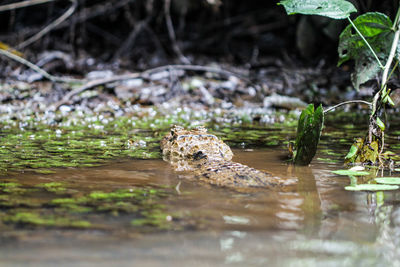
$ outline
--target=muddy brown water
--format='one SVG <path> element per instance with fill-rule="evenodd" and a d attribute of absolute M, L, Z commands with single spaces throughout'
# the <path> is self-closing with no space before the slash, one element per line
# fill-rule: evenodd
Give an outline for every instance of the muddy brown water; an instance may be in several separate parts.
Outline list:
<path fill-rule="evenodd" d="M 283 150 L 269 148 L 248 150 L 236 148 L 234 160 L 256 168 L 266 170 L 283 177 L 296 177 L 299 181 L 296 189 L 288 192 L 265 190 L 244 193 L 197 183 L 180 176 L 163 160 L 132 160 L 120 162 L 113 162 L 101 167 L 81 169 L 64 169 L 50 175 L 43 175 L 26 173 L 13 177 L 26 183 L 67 181 L 83 192 L 94 188 L 98 190 L 133 186 L 168 187 L 172 195 L 162 201 L 168 212 L 181 214 L 182 228 L 169 230 L 137 231 L 129 227 L 118 217 L 100 214 L 98 220 L 109 227 L 105 229 L 55 229 L 29 227 L 15 228 L 4 228 L 0 236 L 0 266 L 217 266 L 396 266 L 399 262 L 400 209 L 398 203 L 399 192 L 386 192 L 384 205 L 376 202 L 376 193 L 344 191 L 344 186 L 349 184 L 349 179 L 332 174 L 331 170 L 343 168 L 342 164 L 316 160 L 308 167 L 292 167 L 280 159 L 286 154 Z"/>

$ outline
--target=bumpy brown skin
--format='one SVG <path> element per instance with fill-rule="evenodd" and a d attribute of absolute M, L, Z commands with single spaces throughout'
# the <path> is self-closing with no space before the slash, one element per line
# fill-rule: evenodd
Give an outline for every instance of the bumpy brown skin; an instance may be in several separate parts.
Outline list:
<path fill-rule="evenodd" d="M 221 140 L 214 135 L 207 133 L 207 129 L 200 127 L 193 130 L 186 130 L 178 125 L 171 128 L 171 132 L 164 137 L 161 142 L 161 146 L 164 160 L 170 162 L 176 171 L 190 171 L 194 173 L 196 177 L 205 182 L 214 185 L 237 188 L 260 187 L 268 188 L 279 187 L 286 185 L 292 185 L 294 181 L 275 177 L 268 173 L 260 171 L 242 164 L 231 161 L 233 154 L 230 148 Z"/>

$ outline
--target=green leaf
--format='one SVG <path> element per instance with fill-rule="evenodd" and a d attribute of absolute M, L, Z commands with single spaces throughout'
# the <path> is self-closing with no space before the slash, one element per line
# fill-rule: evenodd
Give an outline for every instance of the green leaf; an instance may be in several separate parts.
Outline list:
<path fill-rule="evenodd" d="M 353 86 L 357 92 L 359 89 L 360 85 L 374 78 L 379 72 L 381 70 L 379 65 L 376 61 L 371 52 L 368 50 L 369 51 L 364 51 L 366 55 L 365 57 L 357 59 L 355 65 L 355 69 L 353 73 L 351 75 L 351 79 Z"/>
<path fill-rule="evenodd" d="M 284 0 L 277 4 L 283 5 L 286 11 L 289 15 L 298 13 L 308 15 L 318 15 L 328 17 L 335 19 L 344 19 L 350 16 L 351 12 L 357 12 L 357 9 L 350 2 L 343 0 L 301 0 L 303 1 L 295 0 Z"/>
<path fill-rule="evenodd" d="M 353 28 L 350 23 L 342 32 L 340 35 L 338 50 L 339 56 L 338 66 L 349 60 L 355 60 L 355 71 L 352 75 L 353 85 L 357 91 L 360 85 L 376 76 L 380 70 L 380 67 L 372 53 L 362 39 Z M 381 61 L 385 62 L 390 50 L 394 34 L 392 30 L 392 22 L 389 17 L 384 14 L 377 12 L 368 12 L 356 18 L 353 22 L 357 28 L 374 50 Z"/>
<path fill-rule="evenodd" d="M 395 190 L 399 189 L 399 186 L 395 185 L 391 185 L 375 184 L 361 184 L 352 186 L 347 186 L 346 185 L 345 190 L 354 191 L 376 191 L 391 190 Z"/>
<path fill-rule="evenodd" d="M 387 99 L 389 103 L 391 106 L 395 106 L 395 104 L 391 98 L 392 97 L 388 96 L 388 99 Z"/>
<path fill-rule="evenodd" d="M 324 120 L 323 110 L 321 105 L 314 111 L 314 104 L 309 104 L 306 109 L 302 111 L 298 122 L 297 135 L 295 145 L 295 154 L 294 163 L 298 165 L 308 165 L 312 160 L 315 155 L 317 148 L 318 143 L 320 138 Z"/>
<path fill-rule="evenodd" d="M 346 156 L 345 155 L 345 159 L 351 159 L 355 156 L 356 156 L 358 149 L 358 147 L 357 146 L 353 144 L 350 149 L 350 150 Z"/>
<path fill-rule="evenodd" d="M 381 121 L 379 117 L 377 117 L 376 120 L 378 126 L 383 132 L 385 129 L 385 124 Z"/>
<path fill-rule="evenodd" d="M 368 175 L 371 173 L 364 171 L 360 171 L 344 170 L 334 170 L 336 171 L 332 171 L 332 173 L 340 175 L 355 176 L 363 176 Z"/>
<path fill-rule="evenodd" d="M 400 185 L 400 177 L 379 177 L 381 178 L 377 178 L 373 179 L 378 183 L 381 184 L 385 184 Z"/>

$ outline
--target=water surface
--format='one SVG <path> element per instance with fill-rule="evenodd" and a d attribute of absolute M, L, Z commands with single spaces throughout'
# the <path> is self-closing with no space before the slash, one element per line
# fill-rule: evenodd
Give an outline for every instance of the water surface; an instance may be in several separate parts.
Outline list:
<path fill-rule="evenodd" d="M 400 212 L 398 191 L 384 193 L 384 200 L 377 200 L 377 193 L 344 191 L 344 187 L 350 183 L 348 178 L 331 174 L 331 170 L 343 168 L 342 163 L 332 162 L 339 157 L 325 155 L 323 145 L 310 167 L 295 167 L 282 160 L 287 153 L 281 148 L 245 149 L 234 149 L 234 160 L 258 169 L 266 170 L 282 177 L 297 178 L 299 182 L 295 189 L 281 191 L 264 189 L 246 192 L 240 192 L 199 183 L 175 173 L 167 163 L 161 160 L 129 160 L 111 161 L 102 167 L 59 169 L 53 174 L 25 173 L 7 177 L 7 181 L 17 182 L 28 188 L 41 183 L 63 182 L 67 190 L 62 192 L 51 192 L 41 189 L 29 193 L 30 201 L 40 203 L 40 208 L 23 204 L 13 209 L 36 210 L 42 214 L 69 214 L 67 207 L 50 204 L 53 199 L 87 197 L 94 192 L 110 192 L 140 188 L 161 190 L 150 198 L 144 192 L 144 201 L 135 199 L 146 211 L 137 211 L 135 207 L 96 209 L 94 202 L 78 204 L 92 210 L 72 212 L 73 219 L 90 221 L 91 228 L 60 226 L 51 227 L 20 223 L 12 223 L 5 221 L 1 225 L 0 265 L 57 266 L 214 266 L 226 265 L 243 266 L 249 265 L 262 266 L 394 266 L 399 263 Z M 156 208 L 158 221 L 156 225 L 136 225 L 132 222 Z M 1 216 L 6 216 L 15 211 L 3 205 Z M 130 198 L 124 198 L 119 202 L 109 202 L 113 205 L 122 205 L 123 200 L 130 203 Z"/>

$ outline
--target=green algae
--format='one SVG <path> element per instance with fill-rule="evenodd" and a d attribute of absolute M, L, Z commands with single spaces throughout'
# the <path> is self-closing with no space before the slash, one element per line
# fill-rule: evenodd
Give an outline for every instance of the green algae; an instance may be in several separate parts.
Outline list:
<path fill-rule="evenodd" d="M 2 182 L 1 181 L 0 186 L 1 189 L 10 188 L 20 187 L 21 185 L 21 184 L 13 182 Z"/>
<path fill-rule="evenodd" d="M 57 217 L 50 215 L 42 215 L 32 212 L 18 212 L 14 214 L 3 217 L 3 222 L 7 223 L 11 223 L 19 225 L 45 226 L 46 227 L 57 227 L 66 228 L 64 227 L 73 228 L 87 228 L 91 227 L 91 223 L 87 221 L 83 220 L 73 220 L 69 218 L 63 217 Z"/>
<path fill-rule="evenodd" d="M 241 127 L 214 129 L 210 129 L 210 132 L 217 135 L 223 140 L 233 147 L 241 147 L 245 146 L 252 147 L 260 146 L 267 147 L 274 147 L 280 145 L 285 145 L 290 137 L 294 136 L 295 132 L 295 128 L 289 128 L 284 131 L 283 132 L 281 128 L 273 126 L 267 126 L 269 127 L 253 125 L 252 127 Z"/>
<path fill-rule="evenodd" d="M 115 129 L 108 124 L 107 131 L 111 134 L 105 134 L 89 127 L 76 126 L 58 126 L 55 130 L 60 134 L 54 134 L 49 132 L 40 125 L 37 125 L 30 130 L 22 130 L 18 128 L 10 128 L 0 133 L 3 137 L 0 141 L 0 175 L 10 172 L 32 171 L 43 174 L 55 172 L 53 168 L 88 167 L 93 167 L 103 163 L 109 159 L 127 157 L 145 159 L 160 157 L 158 142 L 159 138 L 145 136 L 145 132 L 132 135 L 123 132 L 120 128 Z M 142 140 L 147 145 L 139 147 L 127 147 L 126 142 L 131 139 Z"/>
<path fill-rule="evenodd" d="M 65 187 L 65 184 L 60 182 L 50 182 L 48 183 L 44 183 L 38 184 L 34 187 L 42 188 L 46 190 L 46 191 L 53 192 L 63 192 L 67 190 Z"/>
<path fill-rule="evenodd" d="M 0 192 L 14 194 L 22 194 L 33 191 L 35 189 L 24 188 L 21 184 L 13 182 L 2 182 L 4 183 L 0 183 Z"/>
<path fill-rule="evenodd" d="M 146 226 L 150 226 L 156 230 L 167 229 L 174 227 L 171 223 L 160 221 L 160 214 L 166 214 L 166 206 L 159 203 L 172 195 L 166 189 L 152 188 L 125 188 L 108 191 L 101 191 L 97 190 L 88 192 L 82 195 L 82 192 L 72 193 L 68 193 L 63 198 L 57 197 L 58 190 L 67 184 L 56 182 L 38 184 L 33 187 L 47 191 L 51 195 L 44 198 L 39 195 L 35 197 L 31 195 L 23 196 L 8 193 L 4 194 L 0 194 L 0 208 L 7 208 L 8 211 L 6 215 L 0 217 L 2 222 L 8 225 L 19 227 L 26 227 L 77 228 L 106 227 L 98 223 L 98 216 L 122 216 L 134 219 L 139 218 L 146 221 Z M 19 188 L 21 185 L 14 183 L 3 183 L 8 188 Z M 29 206 L 30 210 L 26 210 Z"/>
<path fill-rule="evenodd" d="M 153 115 L 145 114 L 134 116 L 113 118 L 100 115 L 84 115 L 70 114 L 70 117 L 59 117 L 57 123 L 48 124 L 34 117 L 28 117 L 21 121 L 5 120 L 0 123 L 0 176 L 10 173 L 31 171 L 41 174 L 49 174 L 54 173 L 56 168 L 96 167 L 112 159 L 120 158 L 153 159 L 161 158 L 159 143 L 163 135 L 167 133 L 173 123 L 189 128 L 199 125 L 203 125 L 210 128 L 210 132 L 214 133 L 233 146 L 241 146 L 245 144 L 251 146 L 261 145 L 266 146 L 274 146 L 282 144 L 287 138 L 282 138 L 282 133 L 286 136 L 293 135 L 294 128 L 287 127 L 290 133 L 283 132 L 281 127 L 291 121 L 295 121 L 295 114 L 284 115 L 289 118 L 282 123 L 266 126 L 253 124 L 249 127 L 244 127 L 244 120 L 250 123 L 250 116 L 236 114 L 240 119 L 235 122 L 231 123 L 215 122 L 215 118 L 232 115 L 221 114 L 215 117 L 216 114 L 207 114 L 181 110 L 172 115 L 157 113 Z M 233 117 L 227 121 L 235 121 Z"/>
<path fill-rule="evenodd" d="M 131 225 L 134 226 L 138 227 L 147 226 L 157 227 L 157 228 L 165 230 L 170 228 L 172 223 L 173 217 L 170 215 L 159 210 L 155 210 L 157 211 L 148 212 L 146 211 L 141 213 L 142 218 L 135 218 L 135 219 L 131 221 Z"/>

